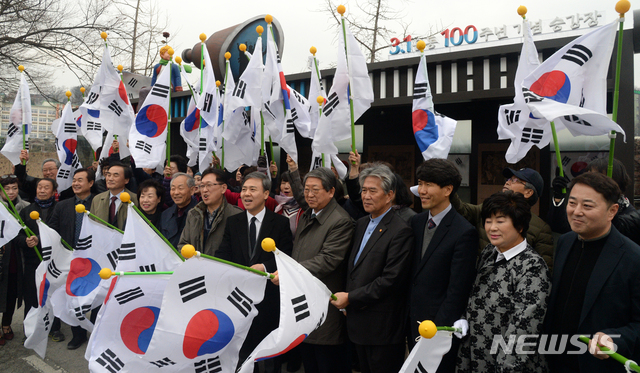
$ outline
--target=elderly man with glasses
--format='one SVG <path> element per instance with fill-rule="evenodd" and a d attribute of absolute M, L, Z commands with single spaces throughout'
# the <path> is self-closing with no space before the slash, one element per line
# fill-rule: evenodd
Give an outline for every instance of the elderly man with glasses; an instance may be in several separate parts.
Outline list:
<path fill-rule="evenodd" d="M 22 150 L 20 156 L 20 160 L 24 161 L 24 165 L 21 163 L 15 166 L 15 173 L 20 183 L 20 190 L 27 194 L 28 200 L 31 202 L 35 201 L 37 185 L 40 179 L 27 174 L 26 169 L 26 164 L 29 160 L 29 152 L 26 150 Z M 42 177 L 55 180 L 61 163 L 56 159 L 52 158 L 47 158 L 42 163 Z M 54 191 L 54 194 L 56 201 L 73 197 L 74 193 L 71 187 L 70 187 L 64 191 Z"/>

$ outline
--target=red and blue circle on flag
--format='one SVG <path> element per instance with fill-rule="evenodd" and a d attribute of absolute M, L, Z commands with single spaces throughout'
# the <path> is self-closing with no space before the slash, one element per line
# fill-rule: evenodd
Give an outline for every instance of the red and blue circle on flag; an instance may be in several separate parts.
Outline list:
<path fill-rule="evenodd" d="M 45 304 L 48 296 L 48 292 L 50 285 L 50 283 L 46 277 L 46 271 L 43 276 L 42 280 L 40 283 L 38 294 L 39 303 L 39 307 L 43 307 Z"/>
<path fill-rule="evenodd" d="M 530 91 L 538 95 L 561 103 L 565 103 L 568 101 L 571 91 L 571 83 L 569 77 L 563 72 L 558 70 L 554 70 L 544 74 L 533 83 L 530 88 Z"/>
<path fill-rule="evenodd" d="M 71 165 L 72 163 L 74 153 L 75 154 L 77 146 L 77 140 L 73 139 L 68 139 L 63 142 L 62 147 L 65 153 L 65 159 L 64 163 L 67 165 Z"/>
<path fill-rule="evenodd" d="M 158 320 L 160 309 L 152 306 L 146 306 L 135 309 L 127 314 L 122 320 L 120 328 L 120 334 L 123 342 L 128 349 L 137 354 L 145 354 L 152 337 Z"/>
<path fill-rule="evenodd" d="M 192 317 L 188 324 L 184 334 L 183 347 L 184 356 L 191 359 L 207 354 L 216 353 L 228 345 L 235 333 L 235 327 L 230 317 L 220 310 L 212 309 L 206 309 L 198 312 Z"/>
<path fill-rule="evenodd" d="M 426 151 L 430 145 L 437 141 L 439 137 L 437 124 L 436 126 L 435 116 L 430 110 L 418 109 L 412 112 L 413 129 L 416 140 L 421 152 Z"/>
<path fill-rule="evenodd" d="M 66 291 L 68 295 L 77 297 L 81 296 L 85 296 L 91 293 L 100 284 L 101 280 L 99 273 L 101 269 L 97 262 L 89 258 L 74 258 L 70 264 L 70 268 L 66 283 Z"/>
<path fill-rule="evenodd" d="M 163 107 L 159 105 L 153 104 L 142 108 L 136 117 L 135 123 L 137 131 L 141 134 L 150 138 L 155 138 L 161 135 L 165 130 L 167 126 L 167 113 Z"/>

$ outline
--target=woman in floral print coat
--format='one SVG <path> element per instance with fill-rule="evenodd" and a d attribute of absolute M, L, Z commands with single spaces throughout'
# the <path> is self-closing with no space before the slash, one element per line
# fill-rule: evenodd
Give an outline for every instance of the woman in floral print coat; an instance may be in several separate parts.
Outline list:
<path fill-rule="evenodd" d="M 525 239 L 530 219 L 530 207 L 522 195 L 510 192 L 498 192 L 483 202 L 482 218 L 491 243 L 483 250 L 477 266 L 477 275 L 468 304 L 465 317 L 469 327 L 469 335 L 463 342 L 458 355 L 457 372 L 547 372 L 544 356 L 538 355 L 536 347 L 519 347 L 530 353 L 516 353 L 518 337 L 522 335 L 538 335 L 541 331 L 551 287 L 549 270 L 542 257 L 529 245 Z M 510 353 L 506 353 L 499 343 L 496 351 L 491 351 L 494 344 L 494 336 L 503 338 L 505 346 L 513 339 L 516 345 Z M 535 342 L 532 337 L 526 342 Z"/>

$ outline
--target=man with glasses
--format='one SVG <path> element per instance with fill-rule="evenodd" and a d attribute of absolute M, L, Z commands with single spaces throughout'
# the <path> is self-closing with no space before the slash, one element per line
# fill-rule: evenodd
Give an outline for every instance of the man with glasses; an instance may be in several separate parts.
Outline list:
<path fill-rule="evenodd" d="M 214 255 L 222 241 L 223 235 L 228 217 L 241 213 L 242 209 L 232 205 L 228 204 L 224 195 L 227 189 L 226 180 L 226 174 L 221 170 L 209 167 L 203 172 L 200 187 L 202 201 L 189 211 L 184 228 L 180 237 L 178 248 L 181 249 L 184 245 L 189 244 L 194 246 L 196 250 L 208 255 Z"/>
<path fill-rule="evenodd" d="M 503 187 L 503 191 L 509 190 L 518 193 L 523 194 L 530 206 L 534 206 L 543 192 L 544 182 L 541 175 L 536 171 L 530 168 L 523 168 L 519 170 L 514 170 L 510 168 L 506 168 L 502 171 L 506 181 Z M 543 257 L 551 271 L 553 262 L 554 243 L 552 233 L 550 226 L 535 214 L 532 213 L 526 238 L 528 243 Z M 481 217 L 482 204 L 478 205 L 472 205 L 461 201 L 456 193 L 451 199 L 451 203 L 457 211 L 476 227 L 480 236 L 480 251 L 490 243 Z"/>
<path fill-rule="evenodd" d="M 38 182 L 40 179 L 27 175 L 26 168 L 26 164 L 29 159 L 29 154 L 27 150 L 22 150 L 20 156 L 20 160 L 25 162 L 24 166 L 22 162 L 15 166 L 15 173 L 21 185 L 21 190 L 26 193 L 30 202 L 34 202 L 36 195 L 36 189 Z M 43 178 L 47 178 L 55 180 L 57 175 L 60 164 L 58 160 L 51 158 L 43 160 L 42 169 Z M 55 191 L 54 194 L 57 201 L 75 196 L 71 187 L 64 191 Z"/>

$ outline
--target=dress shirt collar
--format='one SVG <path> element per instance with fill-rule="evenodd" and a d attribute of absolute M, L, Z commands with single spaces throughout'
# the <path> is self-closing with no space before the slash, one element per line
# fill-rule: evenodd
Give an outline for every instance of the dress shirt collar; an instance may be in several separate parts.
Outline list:
<path fill-rule="evenodd" d="M 442 220 L 450 210 L 451 210 L 452 206 L 450 203 L 444 210 L 434 216 L 433 217 L 430 211 L 429 214 L 429 218 L 433 220 L 433 221 L 436 225 L 436 227 L 440 225 L 440 223 Z"/>
<path fill-rule="evenodd" d="M 521 243 L 508 250 L 504 252 L 500 252 L 496 246 L 495 249 L 498 253 L 497 257 L 496 258 L 496 263 L 504 258 L 508 261 L 515 257 L 522 252 L 527 248 L 527 241 L 525 238 Z"/>
<path fill-rule="evenodd" d="M 266 207 L 263 207 L 263 208 L 259 213 L 255 215 L 256 218 L 258 223 L 262 223 L 263 220 L 266 213 Z M 248 223 L 250 223 L 252 218 L 255 216 L 248 212 L 247 210 L 247 215 Z"/>

